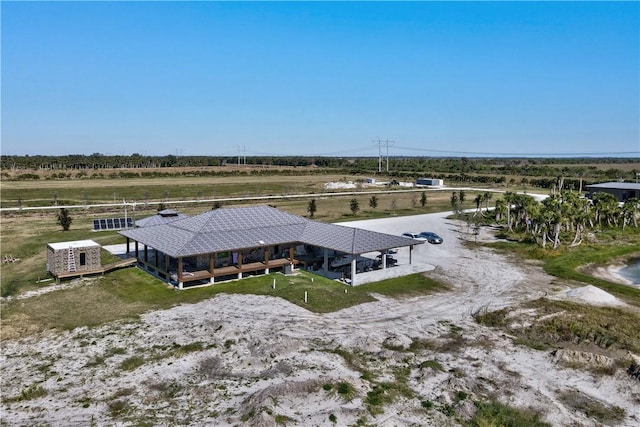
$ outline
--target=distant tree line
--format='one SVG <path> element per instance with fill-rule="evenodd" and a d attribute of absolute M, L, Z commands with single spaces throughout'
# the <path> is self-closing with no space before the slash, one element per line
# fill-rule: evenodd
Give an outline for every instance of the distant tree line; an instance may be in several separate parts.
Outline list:
<path fill-rule="evenodd" d="M 247 158 L 246 171 L 230 167 L 228 171 L 205 169 L 214 166 L 237 166 L 237 157 L 195 156 L 145 156 L 135 153 L 129 156 L 115 156 L 95 153 L 91 155 L 45 156 L 1 156 L 2 179 L 34 180 L 42 178 L 36 172 L 46 170 L 48 179 L 121 178 L 151 178 L 173 176 L 202 176 L 298 174 L 296 170 L 276 170 L 259 166 L 270 166 L 294 168 L 305 167 L 305 173 L 325 173 L 329 168 L 332 172 L 368 176 L 385 175 L 398 180 L 414 180 L 421 177 L 437 178 L 456 183 L 475 183 L 491 185 L 527 186 L 551 189 L 559 176 L 565 177 L 565 188 L 579 190 L 590 184 L 605 181 L 634 180 L 640 171 L 640 159 L 633 158 L 469 158 L 397 157 L 389 160 L 389 172 L 378 172 L 379 162 L 378 157 L 348 157 L 260 156 Z M 603 168 L 595 165 L 620 166 Z M 179 170 L 178 168 L 194 168 L 190 170 Z"/>

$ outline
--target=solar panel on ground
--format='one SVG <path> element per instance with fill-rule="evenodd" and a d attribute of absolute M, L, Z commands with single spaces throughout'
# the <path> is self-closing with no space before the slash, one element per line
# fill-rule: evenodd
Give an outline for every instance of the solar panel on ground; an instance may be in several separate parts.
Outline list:
<path fill-rule="evenodd" d="M 110 218 L 95 220 L 93 220 L 93 231 L 116 230 L 130 228 L 134 228 L 134 222 L 132 217 L 128 217 L 126 218 Z"/>

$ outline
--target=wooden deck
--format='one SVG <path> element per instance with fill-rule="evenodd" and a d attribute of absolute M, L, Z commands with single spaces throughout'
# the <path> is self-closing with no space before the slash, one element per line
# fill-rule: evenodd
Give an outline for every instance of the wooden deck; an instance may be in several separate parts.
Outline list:
<path fill-rule="evenodd" d="M 64 278 L 77 277 L 88 276 L 86 275 L 102 274 L 116 269 L 125 267 L 133 265 L 137 263 L 137 258 L 127 258 L 122 260 L 112 263 L 105 265 L 98 269 L 87 270 L 61 273 L 54 275 L 57 280 Z"/>
<path fill-rule="evenodd" d="M 293 262 L 285 258 L 279 259 L 269 260 L 268 268 L 266 262 L 256 262 L 244 264 L 240 266 L 235 265 L 215 268 L 212 275 L 208 270 L 183 271 L 182 277 L 178 278 L 180 282 L 187 282 L 199 280 L 206 280 L 211 278 L 237 275 L 241 273 L 246 273 L 269 269 L 273 269 L 280 268 L 284 266 L 292 264 L 296 265 L 302 262 L 294 259 Z"/>

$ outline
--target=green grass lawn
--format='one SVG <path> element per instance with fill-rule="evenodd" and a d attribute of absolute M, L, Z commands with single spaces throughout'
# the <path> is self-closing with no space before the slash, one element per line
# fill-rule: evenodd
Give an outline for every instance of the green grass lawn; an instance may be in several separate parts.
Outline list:
<path fill-rule="evenodd" d="M 446 290 L 444 286 L 419 274 L 387 280 L 356 287 L 349 287 L 341 283 L 302 271 L 294 275 L 273 274 L 253 277 L 237 281 L 224 282 L 209 286 L 179 291 L 156 279 L 138 268 L 129 268 L 112 272 L 94 279 L 93 284 L 79 287 L 51 292 L 43 295 L 5 303 L 2 310 L 3 338 L 52 328 L 61 330 L 84 326 L 95 326 L 120 319 L 134 320 L 146 311 L 169 308 L 184 303 L 193 303 L 207 299 L 221 293 L 265 295 L 281 298 L 313 312 L 320 313 L 331 312 L 375 300 L 370 293 L 378 293 L 397 298 L 423 295 Z M 306 290 L 308 298 L 306 303 L 303 296 Z M 277 286 L 273 290 L 274 278 Z"/>
<path fill-rule="evenodd" d="M 580 272 L 578 268 L 591 263 L 604 266 L 614 260 L 640 254 L 640 230 L 628 226 L 626 230 L 614 229 L 598 234 L 598 243 L 587 243 L 574 247 L 561 247 L 557 250 L 545 249 L 530 243 L 502 242 L 489 244 L 490 247 L 506 252 L 515 254 L 523 258 L 536 259 L 542 261 L 544 270 L 549 274 L 562 279 L 573 280 L 598 287 L 631 304 L 640 306 L 640 288 L 636 287 L 617 284 Z"/>

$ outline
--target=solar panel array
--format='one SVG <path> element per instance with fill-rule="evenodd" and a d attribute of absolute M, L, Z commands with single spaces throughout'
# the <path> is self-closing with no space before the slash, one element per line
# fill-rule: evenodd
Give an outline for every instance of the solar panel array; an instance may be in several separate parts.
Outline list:
<path fill-rule="evenodd" d="M 93 220 L 93 230 L 95 231 L 114 230 L 125 229 L 134 227 L 133 218 L 130 217 L 126 218 L 113 218 L 101 219 Z"/>

